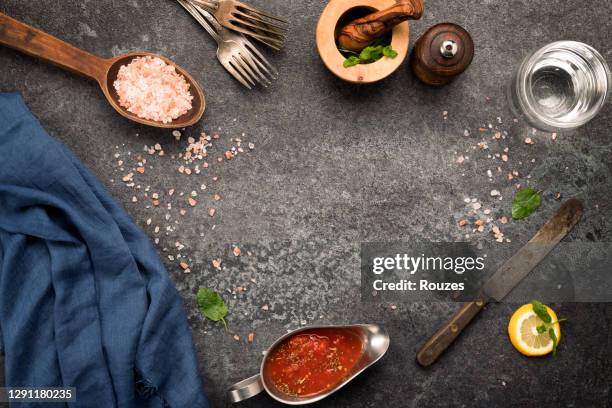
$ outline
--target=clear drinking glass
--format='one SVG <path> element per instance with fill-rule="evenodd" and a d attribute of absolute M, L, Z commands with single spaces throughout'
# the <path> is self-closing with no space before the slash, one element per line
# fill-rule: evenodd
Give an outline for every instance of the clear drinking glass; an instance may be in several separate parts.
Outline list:
<path fill-rule="evenodd" d="M 511 106 L 515 114 L 523 117 L 533 126 L 539 129 L 548 131 L 572 129 L 583 125 L 595 117 L 604 105 L 608 96 L 612 90 L 612 78 L 609 67 L 603 57 L 592 47 L 583 43 L 572 41 L 557 41 L 549 44 L 528 55 L 522 62 L 510 83 L 509 96 Z"/>

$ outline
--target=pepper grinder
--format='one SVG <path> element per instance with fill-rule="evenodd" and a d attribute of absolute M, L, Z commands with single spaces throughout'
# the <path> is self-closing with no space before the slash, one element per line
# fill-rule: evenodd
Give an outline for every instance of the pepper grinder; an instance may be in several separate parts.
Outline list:
<path fill-rule="evenodd" d="M 470 34 L 459 25 L 451 23 L 442 23 L 429 28 L 416 42 L 411 59 L 411 65 L 414 73 L 420 80 L 430 85 L 439 86 L 447 84 L 464 71 L 471 63 L 474 53 L 474 45 Z"/>

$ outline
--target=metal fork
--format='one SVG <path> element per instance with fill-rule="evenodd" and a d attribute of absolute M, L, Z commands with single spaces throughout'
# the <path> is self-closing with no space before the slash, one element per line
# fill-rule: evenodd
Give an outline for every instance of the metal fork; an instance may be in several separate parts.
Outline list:
<path fill-rule="evenodd" d="M 276 70 L 255 47 L 250 41 L 240 34 L 231 32 L 220 25 L 212 15 L 205 10 L 193 4 L 187 0 L 177 0 L 202 26 L 216 41 L 218 45 L 217 58 L 226 70 L 240 82 L 249 89 L 257 82 L 265 87 L 271 83 L 271 79 L 275 79 Z"/>
<path fill-rule="evenodd" d="M 220 24 L 227 28 L 249 36 L 261 42 L 270 47 L 278 50 L 283 46 L 288 30 L 288 22 L 282 18 L 274 16 L 251 6 L 236 0 L 189 0 L 194 4 L 198 5 L 213 14 Z"/>

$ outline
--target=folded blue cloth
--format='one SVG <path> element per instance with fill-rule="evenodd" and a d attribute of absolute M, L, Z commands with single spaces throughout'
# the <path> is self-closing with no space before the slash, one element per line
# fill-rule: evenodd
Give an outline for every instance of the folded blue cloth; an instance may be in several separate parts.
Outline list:
<path fill-rule="evenodd" d="M 0 350 L 5 353 L 6 386 L 48 387 L 55 386 L 76 387 L 76 401 L 70 407 L 148 407 L 197 408 L 209 406 L 203 390 L 192 340 L 182 303 L 154 249 L 147 237 L 64 145 L 47 134 L 17 94 L 0 94 Z M 67 404 L 47 404 L 40 407 L 63 407 Z"/>

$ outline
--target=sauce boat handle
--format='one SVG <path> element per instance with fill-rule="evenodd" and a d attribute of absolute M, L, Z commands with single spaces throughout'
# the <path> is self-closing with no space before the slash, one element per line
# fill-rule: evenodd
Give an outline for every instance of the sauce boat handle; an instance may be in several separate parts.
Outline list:
<path fill-rule="evenodd" d="M 264 389 L 260 374 L 252 376 L 235 384 L 228 389 L 227 395 L 229 400 L 234 403 L 248 399 L 262 392 Z"/>

